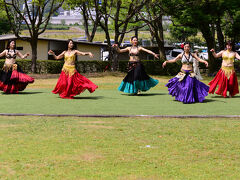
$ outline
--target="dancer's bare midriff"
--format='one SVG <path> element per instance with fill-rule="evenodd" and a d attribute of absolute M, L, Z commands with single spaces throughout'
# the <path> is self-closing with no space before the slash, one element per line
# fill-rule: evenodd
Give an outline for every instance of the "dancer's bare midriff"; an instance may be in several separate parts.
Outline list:
<path fill-rule="evenodd" d="M 12 58 L 10 59 L 6 58 L 5 63 L 5 64 L 10 65 L 15 64 L 16 63 L 16 59 Z"/>
<path fill-rule="evenodd" d="M 193 66 L 190 64 L 183 64 L 181 69 L 186 70 L 193 70 Z"/>

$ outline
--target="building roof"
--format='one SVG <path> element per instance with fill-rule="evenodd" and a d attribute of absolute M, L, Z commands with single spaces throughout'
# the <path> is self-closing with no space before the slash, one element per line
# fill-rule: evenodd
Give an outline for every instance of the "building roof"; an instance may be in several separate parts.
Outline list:
<path fill-rule="evenodd" d="M 103 46 L 108 46 L 104 43 L 96 42 L 91 42 L 79 41 L 73 40 L 75 43 L 80 44 L 90 45 Z M 3 41 L 13 39 L 19 39 L 13 34 L 8 34 L 6 35 L 0 35 L 0 41 Z M 39 37 L 38 40 L 53 41 L 67 42 L 69 40 L 67 39 L 61 39 L 47 38 Z M 21 36 L 21 38 L 26 39 L 30 39 L 30 36 Z"/>

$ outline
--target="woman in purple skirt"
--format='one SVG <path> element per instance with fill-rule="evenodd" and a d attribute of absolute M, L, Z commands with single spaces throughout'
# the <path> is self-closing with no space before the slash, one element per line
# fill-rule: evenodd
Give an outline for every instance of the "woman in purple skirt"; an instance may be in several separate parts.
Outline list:
<path fill-rule="evenodd" d="M 176 100 L 187 104 L 192 103 L 199 102 L 203 102 L 205 98 L 208 94 L 209 88 L 208 86 L 201 82 L 196 78 L 196 74 L 193 71 L 193 58 L 194 58 L 200 62 L 205 63 L 206 67 L 208 67 L 208 62 L 199 58 L 196 54 L 191 54 L 190 49 L 190 44 L 188 43 L 184 43 L 184 52 L 180 54 L 175 58 L 171 60 L 166 61 L 162 64 L 163 68 L 165 67 L 167 63 L 173 63 L 179 60 L 181 60 L 182 64 L 181 71 L 174 78 L 170 79 L 168 83 L 166 85 L 168 88 L 169 94 L 176 97 L 175 98 Z"/>

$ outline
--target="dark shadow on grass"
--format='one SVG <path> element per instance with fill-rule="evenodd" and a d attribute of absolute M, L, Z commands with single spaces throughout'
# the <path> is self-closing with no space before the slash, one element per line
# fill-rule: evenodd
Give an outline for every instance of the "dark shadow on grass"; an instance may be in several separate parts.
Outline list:
<path fill-rule="evenodd" d="M 224 101 L 216 100 L 210 99 L 206 99 L 201 103 L 204 103 L 215 102 L 215 101 L 220 102 L 227 103 Z"/>
<path fill-rule="evenodd" d="M 163 95 L 167 95 L 167 93 L 148 93 L 144 94 L 146 93 L 142 93 L 140 94 L 122 94 L 120 95 L 131 96 L 152 96 Z"/>
<path fill-rule="evenodd" d="M 44 92 L 20 92 L 18 93 L 22 95 L 27 94 L 39 94 Z"/>
<path fill-rule="evenodd" d="M 8 93 L 2 92 L 3 95 L 24 95 L 35 94 L 39 94 L 44 92 L 26 92 L 12 93 Z"/>
<path fill-rule="evenodd" d="M 198 103 L 202 104 L 206 103 L 217 102 L 215 101 L 220 102 L 227 103 L 224 101 L 217 100 L 209 99 L 205 99 L 204 101 L 200 103 L 200 102 L 189 103 L 185 103 L 175 100 L 172 101 L 177 102 L 188 105 L 194 104 L 198 104 Z"/>
<path fill-rule="evenodd" d="M 75 97 L 72 99 L 81 99 L 94 100 L 102 99 L 105 97 L 103 96 L 90 96 L 92 97 L 88 96 L 90 97 Z"/>
<path fill-rule="evenodd" d="M 223 99 L 233 99 L 231 98 L 235 99 L 240 98 L 240 96 L 234 96 L 230 98 L 229 97 L 225 97 L 218 95 L 210 97 L 212 98 L 216 98 Z"/>

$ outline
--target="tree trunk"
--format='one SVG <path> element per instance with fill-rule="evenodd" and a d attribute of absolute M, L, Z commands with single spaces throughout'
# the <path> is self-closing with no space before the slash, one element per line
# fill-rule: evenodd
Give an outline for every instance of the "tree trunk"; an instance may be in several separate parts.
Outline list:
<path fill-rule="evenodd" d="M 33 40 L 30 42 L 32 50 L 32 66 L 31 67 L 32 73 L 36 73 L 37 71 L 36 64 L 37 66 L 37 46 L 38 40 L 36 39 L 37 40 Z"/>
<path fill-rule="evenodd" d="M 221 23 L 220 17 L 218 17 L 218 19 L 216 23 L 217 36 L 219 45 L 219 50 L 223 50 L 225 48 L 224 41 L 224 37 L 222 31 L 221 26 L 220 22 Z"/>
<path fill-rule="evenodd" d="M 202 31 L 203 36 L 206 41 L 208 49 L 208 58 L 209 56 L 208 60 L 209 64 L 208 70 L 209 68 L 209 74 L 213 74 L 217 69 L 218 68 L 218 64 L 217 62 L 210 51 L 211 49 L 215 47 L 214 41 L 215 43 L 214 38 L 212 32 L 208 24 L 204 24 L 200 27 L 201 33 Z"/>
<path fill-rule="evenodd" d="M 166 57 L 164 45 L 164 37 L 163 33 L 164 29 L 163 31 L 162 20 L 162 16 L 160 16 L 158 24 L 158 33 L 156 34 L 159 34 L 159 40 L 157 37 L 156 40 L 159 41 L 158 44 L 159 51 L 160 55 L 159 57 L 160 59 L 164 59 L 165 61 Z"/>
<path fill-rule="evenodd" d="M 119 67 L 118 56 L 118 54 L 111 46 L 110 50 L 111 48 L 111 53 L 113 61 L 112 62 L 112 71 L 117 71 Z"/>
<path fill-rule="evenodd" d="M 211 32 L 212 34 L 214 47 L 212 48 L 216 49 L 216 45 L 215 36 L 215 24 L 213 22 L 211 25 Z"/>

